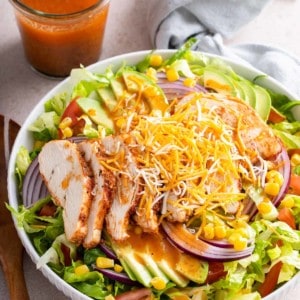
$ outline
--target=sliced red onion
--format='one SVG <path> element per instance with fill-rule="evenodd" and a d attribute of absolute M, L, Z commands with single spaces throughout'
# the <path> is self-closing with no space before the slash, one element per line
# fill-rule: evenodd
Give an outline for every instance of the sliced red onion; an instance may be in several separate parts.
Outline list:
<path fill-rule="evenodd" d="M 48 195 L 48 191 L 43 181 L 39 171 L 39 166 L 37 156 L 32 162 L 28 168 L 27 170 L 23 181 L 22 192 L 23 203 L 25 207 L 28 207 L 40 199 L 45 197 Z"/>
<path fill-rule="evenodd" d="M 188 94 L 188 93 L 195 92 L 202 92 L 207 93 L 206 89 L 202 86 L 198 84 L 194 85 L 196 86 L 190 87 L 186 86 L 183 84 L 184 78 L 180 77 L 177 81 L 171 82 L 167 80 L 165 73 L 159 72 L 157 75 L 158 81 L 157 79 L 157 83 L 164 92 L 168 100 L 171 100 L 175 98 L 181 98 Z"/>
<path fill-rule="evenodd" d="M 22 189 L 22 193 L 23 203 L 25 207 L 28 207 L 40 199 L 45 197 L 49 194 L 46 186 L 44 183 L 39 171 L 39 167 L 38 158 L 37 156 L 32 162 L 28 168 L 24 177 L 23 182 Z M 76 136 L 78 137 L 73 137 L 69 139 L 73 142 L 78 143 L 87 138 L 82 136 Z"/>
<path fill-rule="evenodd" d="M 122 272 L 120 273 L 115 271 L 111 269 L 102 268 L 98 268 L 96 265 L 92 265 L 93 269 L 98 271 L 108 278 L 125 284 L 131 286 L 139 286 L 140 284 L 136 281 L 133 280 L 129 278 L 127 274 Z"/>
<path fill-rule="evenodd" d="M 226 248 L 233 248 L 233 245 L 229 243 L 227 242 L 229 241 L 223 240 L 209 240 L 201 238 L 201 240 L 202 240 L 207 243 L 213 245 L 217 247 Z"/>
<path fill-rule="evenodd" d="M 284 181 L 277 196 L 272 200 L 275 206 L 278 206 L 284 197 L 287 192 L 289 188 L 290 181 L 291 171 L 290 159 L 286 149 L 283 149 L 281 153 L 277 156 L 277 161 L 280 165 L 279 172 L 283 175 Z"/>
<path fill-rule="evenodd" d="M 228 261 L 237 260 L 251 255 L 254 249 L 254 245 L 248 245 L 243 251 L 238 251 L 232 248 L 225 247 L 213 245 L 204 241 L 200 239 L 195 238 L 195 236 L 186 229 L 185 229 L 183 225 L 179 223 L 171 223 L 163 220 L 162 224 L 162 228 L 165 233 L 170 241 L 174 244 L 181 250 L 192 255 L 209 260 L 214 261 Z"/>
<path fill-rule="evenodd" d="M 112 258 L 110 259 L 118 260 L 118 258 L 114 251 L 108 246 L 103 242 L 102 241 L 99 245 L 99 247 L 107 257 Z"/>

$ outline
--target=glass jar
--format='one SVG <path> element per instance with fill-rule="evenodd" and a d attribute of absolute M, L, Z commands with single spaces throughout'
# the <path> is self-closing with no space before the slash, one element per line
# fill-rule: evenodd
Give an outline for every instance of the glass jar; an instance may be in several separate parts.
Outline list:
<path fill-rule="evenodd" d="M 72 68 L 76 68 L 81 65 L 86 66 L 96 62 L 100 56 L 110 0 L 90 0 L 86 1 L 78 0 L 54 0 L 48 1 L 26 0 L 9 0 L 13 5 L 15 10 L 15 14 L 25 53 L 27 59 L 33 68 L 47 75 L 63 77 L 69 75 Z"/>

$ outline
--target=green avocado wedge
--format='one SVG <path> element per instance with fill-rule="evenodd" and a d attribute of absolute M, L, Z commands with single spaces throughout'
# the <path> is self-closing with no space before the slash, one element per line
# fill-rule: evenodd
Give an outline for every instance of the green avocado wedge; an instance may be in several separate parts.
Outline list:
<path fill-rule="evenodd" d="M 77 104 L 81 107 L 85 114 L 87 114 L 92 121 L 99 125 L 101 125 L 105 127 L 110 129 L 114 128 L 114 126 L 113 122 L 101 105 L 99 101 L 94 99 L 88 98 L 78 98 L 80 99 L 76 100 Z"/>
<path fill-rule="evenodd" d="M 268 120 L 271 108 L 271 98 L 267 91 L 261 87 L 257 85 L 254 85 L 253 87 L 255 92 L 256 98 L 255 109 L 264 121 Z"/>

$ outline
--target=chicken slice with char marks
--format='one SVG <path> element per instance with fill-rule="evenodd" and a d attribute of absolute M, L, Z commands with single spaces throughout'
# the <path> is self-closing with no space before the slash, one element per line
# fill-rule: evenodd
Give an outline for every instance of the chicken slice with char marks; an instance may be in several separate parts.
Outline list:
<path fill-rule="evenodd" d="M 93 179 L 89 176 L 90 170 L 88 165 L 77 148 L 76 144 L 66 140 L 53 140 L 44 145 L 38 157 L 40 172 L 44 181 L 55 204 L 64 208 L 63 213 L 63 217 L 66 237 L 69 241 L 80 244 L 86 235 L 88 228 L 87 222 L 90 211 L 92 197 L 91 193 L 93 186 Z"/>
<path fill-rule="evenodd" d="M 78 148 L 82 153 L 85 160 L 89 165 L 91 169 L 95 184 L 92 193 L 93 199 L 91 205 L 90 213 L 88 219 L 88 231 L 86 237 L 84 238 L 83 245 L 86 248 L 92 248 L 99 244 L 101 239 L 101 235 L 106 214 L 110 206 L 110 200 L 113 194 L 115 187 L 115 178 L 112 172 L 108 169 L 103 167 L 100 161 L 104 161 L 108 158 L 103 154 L 101 143 L 97 140 L 87 140 L 78 144 Z"/>
<path fill-rule="evenodd" d="M 128 231 L 129 220 L 131 215 L 134 211 L 139 199 L 138 193 L 139 189 L 139 180 L 137 177 L 137 167 L 133 156 L 123 141 L 121 137 L 109 136 L 101 140 L 104 149 L 104 153 L 110 158 L 106 162 L 108 168 L 111 168 L 116 179 L 116 188 L 112 198 L 112 202 L 106 218 L 106 229 L 113 239 L 118 241 L 125 240 L 128 236 L 127 229 Z"/>
<path fill-rule="evenodd" d="M 180 101 L 179 106 L 190 101 L 194 97 L 198 98 L 202 106 L 212 110 L 218 115 L 219 115 L 226 124 L 233 128 L 235 137 L 236 140 L 241 139 L 245 147 L 244 151 L 248 154 L 252 162 L 256 162 L 259 155 L 264 159 L 273 159 L 282 151 L 282 144 L 279 138 L 275 136 L 272 130 L 261 118 L 255 110 L 238 98 L 217 94 L 197 94 L 193 93 L 185 97 Z"/>

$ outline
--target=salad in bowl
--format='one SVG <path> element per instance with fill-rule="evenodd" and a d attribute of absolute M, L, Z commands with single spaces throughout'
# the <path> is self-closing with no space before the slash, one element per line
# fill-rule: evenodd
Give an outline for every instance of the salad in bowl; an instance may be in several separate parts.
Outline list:
<path fill-rule="evenodd" d="M 145 51 L 114 58 L 88 67 L 72 70 L 71 76 L 46 95 L 30 115 L 21 129 L 12 152 L 8 173 L 10 206 L 21 239 L 28 253 L 47 278 L 72 299 L 174 299 L 257 299 L 280 296 L 282 291 L 294 282 L 300 267 L 300 150 L 300 121 L 296 120 L 299 102 L 278 83 L 253 69 L 216 56 L 192 51 L 192 39 L 179 50 Z"/>

